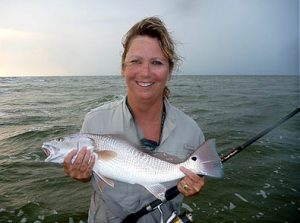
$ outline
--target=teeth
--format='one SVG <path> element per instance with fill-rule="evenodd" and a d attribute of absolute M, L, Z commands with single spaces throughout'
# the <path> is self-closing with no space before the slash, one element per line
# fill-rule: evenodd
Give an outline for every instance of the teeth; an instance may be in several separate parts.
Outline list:
<path fill-rule="evenodd" d="M 143 87 L 147 87 L 152 85 L 154 83 L 152 82 L 137 82 L 138 85 Z"/>

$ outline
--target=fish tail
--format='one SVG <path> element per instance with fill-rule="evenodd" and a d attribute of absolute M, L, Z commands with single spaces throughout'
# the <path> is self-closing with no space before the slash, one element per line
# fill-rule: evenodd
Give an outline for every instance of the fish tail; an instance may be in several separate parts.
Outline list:
<path fill-rule="evenodd" d="M 203 175 L 220 178 L 223 177 L 223 172 L 222 163 L 220 158 L 216 150 L 216 143 L 214 139 L 210 139 L 203 143 L 189 158 L 190 162 L 197 162 L 197 174 Z"/>

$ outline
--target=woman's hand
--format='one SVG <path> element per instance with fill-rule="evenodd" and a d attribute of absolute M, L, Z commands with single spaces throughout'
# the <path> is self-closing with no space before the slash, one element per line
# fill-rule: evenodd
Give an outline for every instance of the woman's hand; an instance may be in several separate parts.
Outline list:
<path fill-rule="evenodd" d="M 93 155 L 91 151 L 86 148 L 82 148 L 79 152 L 76 158 L 72 164 L 72 159 L 76 156 L 77 152 L 77 150 L 75 149 L 68 153 L 64 160 L 64 170 L 67 174 L 73 178 L 82 182 L 87 182 L 91 179 L 92 173 L 92 169 L 95 163 L 95 155 Z"/>
<path fill-rule="evenodd" d="M 194 173 L 190 170 L 185 168 L 186 167 L 180 167 L 180 169 L 186 176 L 181 180 L 177 183 L 177 187 L 180 193 L 181 193 L 185 196 L 192 196 L 198 194 L 203 186 L 204 186 L 204 177 L 201 177 Z"/>

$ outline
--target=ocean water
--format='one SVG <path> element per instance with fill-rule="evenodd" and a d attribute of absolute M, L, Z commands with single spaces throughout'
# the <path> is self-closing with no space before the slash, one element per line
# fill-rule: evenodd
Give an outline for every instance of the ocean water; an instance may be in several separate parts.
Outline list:
<path fill-rule="evenodd" d="M 80 183 L 66 176 L 61 165 L 42 162 L 45 158 L 41 148 L 42 143 L 50 138 L 78 132 L 80 128 L 85 114 L 90 110 L 108 101 L 116 100 L 126 94 L 126 85 L 119 76 L 101 76 L 97 77 L 44 77 L 0 78 L 0 222 L 32 222 L 36 223 L 47 222 L 87 222 L 87 214 L 91 190 L 89 184 Z M 224 164 L 225 177 L 221 179 L 206 179 L 206 185 L 199 195 L 184 200 L 183 208 L 193 213 L 194 222 L 279 222 L 288 223 L 295 222 L 300 216 L 300 113 L 256 142 Z M 193 118 L 204 131 L 206 138 L 216 138 L 219 155 L 224 154 L 273 124 L 300 105 L 299 96 L 299 77 L 295 76 L 176 76 L 168 83 L 171 90 L 171 102 Z"/>

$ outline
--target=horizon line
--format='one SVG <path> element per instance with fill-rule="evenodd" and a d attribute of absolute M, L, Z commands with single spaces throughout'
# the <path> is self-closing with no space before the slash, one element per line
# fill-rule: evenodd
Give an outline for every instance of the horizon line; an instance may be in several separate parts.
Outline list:
<path fill-rule="evenodd" d="M 66 74 L 49 74 L 43 75 L 45 74 L 37 75 L 26 75 L 28 74 L 22 75 L 17 75 L 19 74 L 13 75 L 4 75 L 0 74 L 0 78 L 4 78 L 23 77 L 92 77 L 111 76 L 121 76 L 121 74 L 85 74 L 87 75 L 81 74 L 74 74 L 70 75 Z M 172 74 L 172 76 L 300 76 L 300 74 Z"/>

